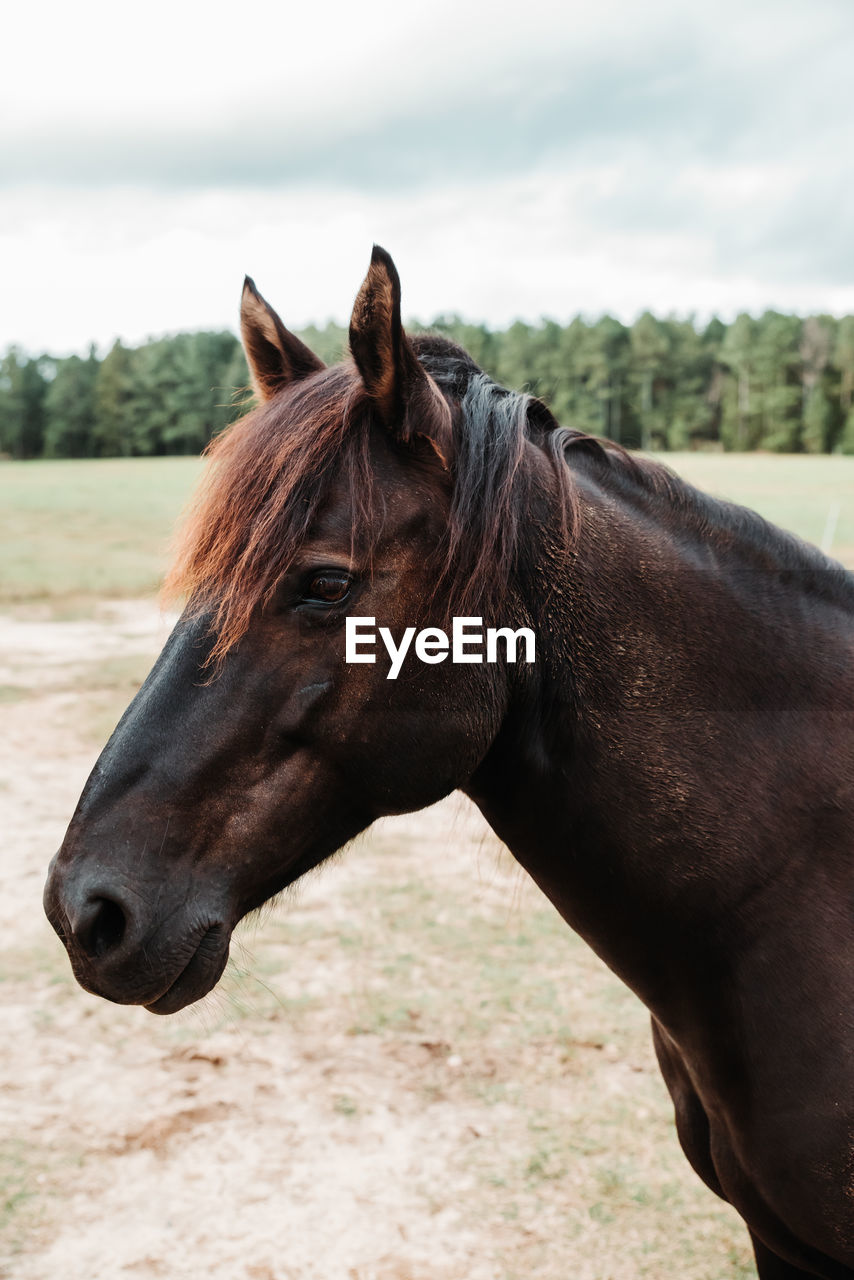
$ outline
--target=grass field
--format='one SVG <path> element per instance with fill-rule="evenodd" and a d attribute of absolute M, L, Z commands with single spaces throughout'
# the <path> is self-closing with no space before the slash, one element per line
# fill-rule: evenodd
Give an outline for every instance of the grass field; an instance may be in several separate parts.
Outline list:
<path fill-rule="evenodd" d="M 807 456 L 760 454 L 717 454 L 678 453 L 660 456 L 675 470 L 695 485 L 714 494 L 753 508 L 769 520 L 820 546 L 835 508 L 836 515 L 831 554 L 854 569 L 854 456 Z"/>
<path fill-rule="evenodd" d="M 172 528 L 203 466 L 198 458 L 160 458 L 52 461 L 0 464 L 0 538 L 4 550 L 0 572 L 0 603 L 48 600 L 71 607 L 97 598 L 146 595 L 156 591 L 167 560 Z"/>
<path fill-rule="evenodd" d="M 204 465 L 196 458 L 0 463 L 0 536 L 4 552 L 0 572 L 0 603 L 50 600 L 70 610 L 96 598 L 143 595 L 155 591 L 166 565 L 172 528 Z M 854 568 L 854 457 L 803 457 L 768 455 L 672 454 L 664 460 L 693 483 L 723 497 L 754 507 L 769 519 L 813 542 L 821 543 L 830 511 L 838 510 L 832 553 Z"/>

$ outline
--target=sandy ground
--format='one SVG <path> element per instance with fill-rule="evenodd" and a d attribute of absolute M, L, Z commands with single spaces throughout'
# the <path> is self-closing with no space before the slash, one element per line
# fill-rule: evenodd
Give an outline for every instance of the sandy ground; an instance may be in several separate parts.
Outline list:
<path fill-rule="evenodd" d="M 106 605 L 89 621 L 57 622 L 32 617 L 0 619 L 0 807 L 2 811 L 0 1132 L 4 1140 L 0 1177 L 0 1275 L 9 1280 L 218 1277 L 236 1280 L 499 1280 L 516 1276 L 625 1277 L 677 1273 L 609 1258 L 616 1241 L 643 1254 L 667 1244 L 667 1195 L 686 1212 L 677 1150 L 651 1197 L 663 1199 L 657 1224 L 638 1195 L 626 1195 L 625 1218 L 614 1225 L 585 1182 L 585 1162 L 564 1166 L 540 1133 L 534 1157 L 520 1146 L 533 1132 L 522 1080 L 530 1050 L 507 1039 L 478 1065 L 477 1088 L 467 1078 L 466 1040 L 458 1046 L 425 1002 L 357 1035 L 379 979 L 364 953 L 382 945 L 383 917 L 378 904 L 363 948 L 342 946 L 357 898 L 370 916 L 380 886 L 423 874 L 434 901 L 469 899 L 480 922 L 513 912 L 516 925 L 541 903 L 494 843 L 477 814 L 456 797 L 428 812 L 387 823 L 257 926 L 257 957 L 241 955 L 229 991 L 169 1020 L 136 1009 L 117 1009 L 84 993 L 71 982 L 64 953 L 40 912 L 43 877 L 97 752 L 91 725 L 79 712 L 113 659 L 156 654 L 169 628 L 148 604 Z M 588 1059 L 602 1065 L 593 1091 L 611 1098 L 629 1129 L 653 1113 L 665 1143 L 672 1144 L 668 1111 L 641 1025 L 637 1037 L 615 1048 L 606 1035 L 580 1035 L 565 1067 L 545 1040 L 533 1073 L 536 1105 L 573 1110 L 567 1073 L 582 1077 Z M 707 1277 L 747 1275 L 746 1250 L 738 1223 L 698 1220 L 694 1231 L 721 1265 L 681 1273 Z M 409 988 L 455 986 L 437 951 L 427 970 L 407 970 Z M 572 1219 L 566 1212 L 575 1197 L 586 1204 Z"/>

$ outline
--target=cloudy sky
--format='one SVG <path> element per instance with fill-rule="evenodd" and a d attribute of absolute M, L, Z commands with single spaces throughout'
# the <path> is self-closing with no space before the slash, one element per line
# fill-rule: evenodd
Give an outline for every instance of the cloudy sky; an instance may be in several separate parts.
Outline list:
<path fill-rule="evenodd" d="M 732 315 L 741 310 L 854 311 L 854 5 L 851 0 L 717 0 L 710 6 L 675 0 L 431 0 L 207 3 L 149 0 L 142 6 L 118 6 L 114 0 L 49 1 L 4 16 L 4 73 L 0 88 L 0 341 L 59 352 L 189 328 L 233 327 L 242 277 L 248 271 L 291 327 L 347 317 L 375 240 L 391 251 L 402 274 L 405 313 L 425 319 L 449 311 L 492 323 L 609 311 L 629 321 L 641 311 Z"/>

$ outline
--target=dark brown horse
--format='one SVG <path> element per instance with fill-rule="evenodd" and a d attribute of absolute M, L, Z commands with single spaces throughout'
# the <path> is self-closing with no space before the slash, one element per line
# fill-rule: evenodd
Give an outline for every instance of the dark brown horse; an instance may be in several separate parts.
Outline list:
<path fill-rule="evenodd" d="M 188 595 L 189 606 L 97 763 L 48 878 L 45 906 L 83 986 L 109 999 L 169 1014 L 206 994 L 222 974 L 234 924 L 382 815 L 420 808 L 461 787 L 565 917 L 650 1008 L 656 1047 L 686 1156 L 706 1184 L 736 1207 L 750 1228 L 762 1280 L 854 1277 L 854 875 L 854 580 L 831 561 L 747 511 L 705 497 L 658 466 L 559 426 L 540 402 L 495 386 L 460 349 L 439 338 L 408 339 L 401 328 L 399 282 L 391 260 L 378 248 L 352 314 L 352 362 L 325 369 L 246 282 L 242 314 L 244 340 L 260 405 L 214 444 L 212 472 L 188 528 L 171 587 Z M 374 665 L 345 662 L 346 616 L 371 616 L 393 633 L 463 615 L 537 634 L 535 663 L 430 663 L 409 654 L 396 681 L 381 650 Z"/>

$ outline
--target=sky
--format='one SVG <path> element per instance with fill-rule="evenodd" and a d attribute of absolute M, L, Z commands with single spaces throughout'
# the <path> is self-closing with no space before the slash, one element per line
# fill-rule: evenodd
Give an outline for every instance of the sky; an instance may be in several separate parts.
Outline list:
<path fill-rule="evenodd" d="M 644 310 L 729 319 L 740 311 L 854 312 L 854 112 L 851 105 L 854 17 L 852 0 L 717 0 L 710 6 L 675 0 L 490 0 L 367 0 L 308 4 L 150 0 L 143 6 L 118 6 L 114 0 L 47 1 L 4 16 L 4 72 L 0 87 L 0 344 L 59 354 L 181 330 L 234 328 L 243 274 L 249 273 L 289 327 L 346 320 L 376 241 L 391 251 L 402 277 L 404 314 L 425 321 L 450 312 L 490 325 L 609 312 L 629 322 Z"/>

